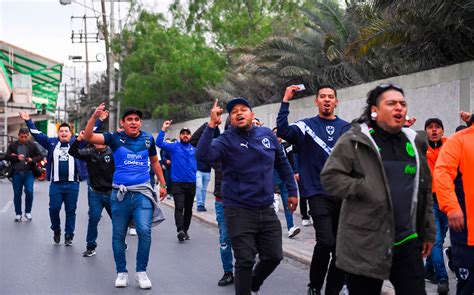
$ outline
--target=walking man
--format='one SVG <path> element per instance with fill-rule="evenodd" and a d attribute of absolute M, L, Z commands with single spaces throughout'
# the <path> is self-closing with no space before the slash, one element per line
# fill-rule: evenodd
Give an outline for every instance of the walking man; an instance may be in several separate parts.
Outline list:
<path fill-rule="evenodd" d="M 335 266 L 336 259 L 335 255 L 337 231 L 341 201 L 330 194 L 323 188 L 320 182 L 320 173 L 336 142 L 341 135 L 350 128 L 349 123 L 336 116 L 334 111 L 338 103 L 336 90 L 332 86 L 322 85 L 316 91 L 315 105 L 318 109 L 318 116 L 304 119 L 290 125 L 288 124 L 289 106 L 290 101 L 299 87 L 294 85 L 287 87 L 277 118 L 277 135 L 292 144 L 298 146 L 298 164 L 302 198 L 308 198 L 310 211 L 316 236 L 316 240 L 310 270 L 310 280 L 308 294 L 320 294 L 327 272 L 325 294 L 339 294 L 344 282 L 344 273 Z"/>
<path fill-rule="evenodd" d="M 157 147 L 168 151 L 171 157 L 171 176 L 173 184 L 173 197 L 175 205 L 175 222 L 178 234 L 177 233 L 178 242 L 183 242 L 190 239 L 188 232 L 190 227 L 192 215 L 192 211 L 196 189 L 196 169 L 195 148 L 189 143 L 191 136 L 191 131 L 187 128 L 180 129 L 179 141 L 170 143 L 165 141 L 165 135 L 172 122 L 170 120 L 164 122 L 156 140 Z"/>
<path fill-rule="evenodd" d="M 452 253 L 453 263 L 457 279 L 457 295 L 469 295 L 474 293 L 474 214 L 473 210 L 474 206 L 474 152 L 474 125 L 471 126 L 452 135 L 445 143 L 436 163 L 434 174 L 436 189 L 440 210 L 446 213 L 450 229 L 450 236 L 452 248 Z M 468 116 L 465 121 L 471 121 Z"/>
<path fill-rule="evenodd" d="M 223 175 L 222 186 L 222 197 L 227 228 L 231 241 L 236 261 L 235 266 L 235 292 L 239 295 L 257 294 L 264 281 L 278 265 L 282 259 L 282 234 L 281 225 L 273 207 L 273 174 L 269 172 L 276 168 L 288 189 L 289 193 L 288 201 L 291 211 L 295 211 L 297 204 L 297 190 L 293 175 L 292 170 L 275 135 L 268 128 L 256 126 L 252 123 L 254 114 L 248 101 L 242 98 L 237 98 L 230 101 L 226 108 L 230 115 L 231 125 L 228 130 L 212 141 L 214 130 L 221 122 L 221 115 L 223 111 L 216 100 L 211 111 L 210 120 L 199 141 L 196 155 L 197 159 L 208 163 L 221 162 Z M 259 262 L 254 266 L 255 255 L 259 253 Z"/>
<path fill-rule="evenodd" d="M 105 105 L 101 103 L 87 123 L 84 134 L 84 139 L 92 144 L 107 145 L 113 150 L 115 169 L 113 177 L 113 188 L 110 201 L 111 205 L 113 230 L 112 243 L 117 274 L 114 287 L 128 287 L 128 275 L 125 256 L 125 239 L 129 223 L 134 220 L 138 236 L 136 271 L 135 278 L 141 289 L 151 289 L 152 284 L 148 277 L 146 272 L 151 244 L 151 227 L 163 221 L 164 217 L 157 203 L 156 195 L 150 183 L 150 162 L 160 183 L 160 200 L 166 196 L 166 184 L 159 162 L 153 136 L 147 132 L 141 131 L 142 117 L 142 112 L 135 108 L 126 109 L 120 121 L 123 131 L 111 133 L 93 133 L 94 122 L 105 111 Z"/>
<path fill-rule="evenodd" d="M 58 129 L 58 137 L 53 137 L 49 138 L 35 127 L 34 123 L 26 112 L 19 112 L 20 116 L 26 123 L 32 135 L 38 143 L 42 145 L 48 151 L 46 171 L 47 169 L 47 179 L 51 181 L 49 192 L 50 201 L 49 204 L 49 212 L 51 223 L 51 229 L 54 233 L 53 239 L 55 243 L 60 243 L 61 234 L 60 211 L 63 203 L 64 203 L 66 219 L 65 226 L 65 246 L 71 246 L 73 241 L 75 226 L 77 204 L 79 189 L 79 181 L 86 179 L 86 171 L 83 170 L 79 160 L 69 155 L 68 152 L 71 145 L 76 139 L 72 137 L 72 133 L 68 123 L 61 123 Z"/>
<path fill-rule="evenodd" d="M 381 84 L 369 92 L 366 107 L 363 114 L 350 130 L 339 139 L 327 161 L 321 174 L 321 182 L 326 190 L 334 196 L 343 199 L 336 246 L 336 266 L 347 273 L 348 290 L 351 295 L 379 295 L 382 289 L 383 281 L 389 279 L 394 286 L 396 294 L 426 294 L 423 259 L 430 254 L 432 245 L 436 235 L 432 210 L 431 179 L 425 155 L 427 147 L 425 132 L 418 133 L 409 128 L 403 128 L 407 112 L 407 107 L 403 90 L 398 86 L 390 84 Z"/>
<path fill-rule="evenodd" d="M 425 132 L 427 133 L 428 141 L 428 148 L 426 155 L 431 172 L 433 176 L 432 186 L 433 198 L 433 207 L 434 219 L 436 227 L 436 239 L 430 256 L 427 257 L 425 266 L 426 278 L 438 285 L 438 294 L 448 294 L 449 290 L 449 280 L 444 261 L 443 250 L 443 246 L 448 227 L 448 220 L 446 215 L 441 210 L 440 212 L 436 194 L 434 172 L 434 170 L 437 159 L 442 147 L 446 140 L 444 136 L 444 129 L 443 122 L 437 118 L 431 118 L 425 121 Z"/>
<path fill-rule="evenodd" d="M 42 156 L 37 146 L 28 140 L 29 133 L 26 128 L 20 128 L 18 135 L 18 140 L 9 144 L 6 154 L 5 159 L 12 163 L 12 183 L 14 195 L 15 218 L 14 222 L 20 222 L 22 218 L 22 191 L 24 188 L 25 196 L 25 217 L 28 221 L 32 221 L 32 214 L 31 214 L 34 196 L 33 194 L 34 176 L 31 170 L 31 166 L 42 160 Z"/>
<path fill-rule="evenodd" d="M 70 155 L 87 163 L 89 179 L 88 192 L 88 203 L 89 207 L 88 214 L 89 215 L 86 240 L 87 242 L 86 250 L 83 254 L 84 257 L 90 257 L 96 255 L 97 240 L 98 232 L 98 224 L 101 218 L 102 210 L 105 209 L 111 219 L 112 217 L 110 202 L 110 198 L 112 190 L 112 179 L 114 171 L 114 162 L 113 153 L 109 146 L 96 144 L 80 148 L 81 142 L 84 142 L 84 131 L 81 131 L 69 150 Z"/>

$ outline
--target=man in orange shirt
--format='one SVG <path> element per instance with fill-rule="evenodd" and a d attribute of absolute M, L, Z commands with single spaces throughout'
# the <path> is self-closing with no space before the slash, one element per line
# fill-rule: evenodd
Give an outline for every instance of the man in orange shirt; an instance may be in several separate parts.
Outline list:
<path fill-rule="evenodd" d="M 474 167 L 474 127 L 472 124 L 470 127 L 456 133 L 449 138 L 444 144 L 435 166 L 434 176 L 436 191 L 440 210 L 447 214 L 450 230 L 450 235 L 452 247 L 453 262 L 458 280 L 457 285 L 457 295 L 474 294 Z"/>
<path fill-rule="evenodd" d="M 438 294 L 447 294 L 449 290 L 449 279 L 444 262 L 443 251 L 443 246 L 448 227 L 448 220 L 446 215 L 439 210 L 436 194 L 434 177 L 433 180 L 432 190 L 433 194 L 433 210 L 436 227 L 436 239 L 430 256 L 426 260 L 425 268 L 426 274 L 426 278 L 433 283 L 438 283 Z M 435 165 L 441 148 L 446 140 L 444 136 L 444 129 L 443 122 L 438 118 L 431 118 L 425 121 L 425 130 L 427 134 L 429 146 L 426 155 L 431 172 L 433 174 Z"/>

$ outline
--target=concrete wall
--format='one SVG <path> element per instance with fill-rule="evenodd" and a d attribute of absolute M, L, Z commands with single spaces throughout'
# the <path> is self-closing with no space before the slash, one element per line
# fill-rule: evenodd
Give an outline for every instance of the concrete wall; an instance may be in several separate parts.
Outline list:
<path fill-rule="evenodd" d="M 459 118 L 459 110 L 472 111 L 474 107 L 474 61 L 464 63 L 392 78 L 359 85 L 338 90 L 339 105 L 335 112 L 342 118 L 349 121 L 359 116 L 364 105 L 367 92 L 381 83 L 389 81 L 403 87 L 408 105 L 409 115 L 417 118 L 414 129 L 423 129 L 425 120 L 431 117 L 439 117 L 444 123 L 446 135 L 453 134 L 455 128 L 462 123 Z M 318 111 L 314 105 L 314 96 L 291 101 L 289 121 L 293 122 L 299 119 L 316 115 Z M 268 127 L 273 128 L 276 124 L 276 118 L 280 104 L 276 103 L 254 108 L 255 115 Z M 168 136 L 177 138 L 179 130 L 184 127 L 188 127 L 193 131 L 203 123 L 208 121 L 208 118 L 201 118 L 181 123 L 173 124 L 170 129 Z"/>

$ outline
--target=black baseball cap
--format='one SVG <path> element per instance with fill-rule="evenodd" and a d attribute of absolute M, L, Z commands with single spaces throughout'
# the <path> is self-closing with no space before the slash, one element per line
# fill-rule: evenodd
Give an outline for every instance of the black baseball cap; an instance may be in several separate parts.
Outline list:
<path fill-rule="evenodd" d="M 140 118 L 141 119 L 143 114 L 142 111 L 141 111 L 136 108 L 130 107 L 132 108 L 127 108 L 124 112 L 122 116 L 122 120 L 124 120 L 126 116 L 130 115 L 131 114 L 137 114 Z"/>
<path fill-rule="evenodd" d="M 191 130 L 189 128 L 185 127 L 181 129 L 179 134 L 182 134 L 183 132 L 187 132 L 191 134 Z"/>
<path fill-rule="evenodd" d="M 231 112 L 234 106 L 238 104 L 242 104 L 252 109 L 252 108 L 248 100 L 244 98 L 234 98 L 226 105 L 226 109 L 228 113 L 232 113 Z"/>
<path fill-rule="evenodd" d="M 435 123 L 438 124 L 444 131 L 444 127 L 442 121 L 438 118 L 430 118 L 426 120 L 424 129 L 426 130 L 426 129 L 431 123 Z"/>

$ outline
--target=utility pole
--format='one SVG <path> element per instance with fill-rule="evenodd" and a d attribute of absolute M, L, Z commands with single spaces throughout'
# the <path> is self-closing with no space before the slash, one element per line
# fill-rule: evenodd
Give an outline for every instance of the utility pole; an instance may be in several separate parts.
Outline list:
<path fill-rule="evenodd" d="M 67 85 L 65 82 L 64 87 L 64 111 L 65 109 L 64 116 L 64 122 L 67 122 L 67 99 L 68 101 L 67 92 Z"/>
<path fill-rule="evenodd" d="M 90 84 L 89 65 L 88 51 L 87 32 L 87 20 L 86 15 L 83 16 L 84 28 L 85 38 L 86 38 L 84 43 L 85 45 L 85 56 L 86 74 L 86 86 L 87 96 L 91 95 L 90 94 Z"/>
<path fill-rule="evenodd" d="M 115 81 L 114 58 L 113 53 L 111 48 L 111 44 L 113 39 L 114 33 L 114 0 L 110 0 L 110 31 L 108 31 L 108 27 L 107 23 L 105 5 L 105 0 L 101 0 L 101 5 L 103 22 L 102 31 L 104 36 L 106 48 L 107 60 L 107 73 L 109 88 L 109 108 L 110 112 L 109 117 L 109 131 L 115 130 L 117 113 L 115 106 L 114 98 L 115 94 Z"/>

